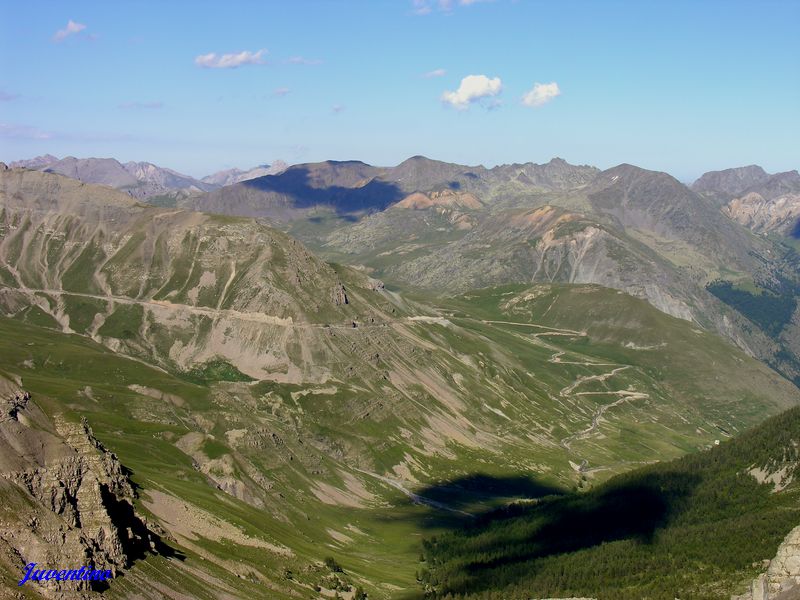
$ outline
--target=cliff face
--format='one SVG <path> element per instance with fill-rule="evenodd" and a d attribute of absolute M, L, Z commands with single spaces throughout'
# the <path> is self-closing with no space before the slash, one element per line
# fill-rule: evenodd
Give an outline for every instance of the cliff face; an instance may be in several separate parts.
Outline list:
<path fill-rule="evenodd" d="M 731 600 L 797 600 L 800 596 L 800 526 L 789 532 L 779 547 L 775 557 L 770 561 L 765 561 L 768 565 L 767 571 L 752 581 L 749 592 L 739 596 L 733 596 Z"/>
<path fill-rule="evenodd" d="M 96 440 L 87 422 L 71 423 L 56 415 L 50 420 L 32 399 L 26 401 L 21 391 L 12 381 L 1 379 L 0 392 L 0 498 L 3 508 L 0 512 L 0 571 L 5 585 L 21 579 L 27 564 L 36 563 L 38 569 L 78 569 L 83 566 L 111 571 L 115 575 L 146 551 L 156 548 L 158 537 L 150 533 L 132 506 L 135 492 L 118 459 Z M 26 589 L 34 587 L 45 596 L 84 591 L 101 586 L 102 582 L 50 580 L 46 582 L 26 582 Z"/>
<path fill-rule="evenodd" d="M 774 232 L 784 235 L 791 235 L 795 233 L 800 215 L 800 194 L 786 194 L 770 200 L 755 192 L 753 192 L 732 200 L 723 209 L 723 213 L 739 223 L 757 233 L 769 233 Z"/>
<path fill-rule="evenodd" d="M 796 527 L 786 537 L 778 549 L 775 558 L 771 560 L 767 575 L 767 579 L 770 593 L 775 595 L 792 590 L 800 596 L 800 583 L 800 527 Z"/>

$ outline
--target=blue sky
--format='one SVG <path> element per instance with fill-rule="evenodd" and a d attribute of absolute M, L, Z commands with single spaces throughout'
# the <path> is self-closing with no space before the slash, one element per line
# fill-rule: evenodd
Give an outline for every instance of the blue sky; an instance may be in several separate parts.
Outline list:
<path fill-rule="evenodd" d="M 800 0 L 768 1 L 441 0 L 283 1 L 276 2 L 0 2 L 0 160 L 8 161 L 49 152 L 58 156 L 112 156 L 121 160 L 146 160 L 197 176 L 233 166 L 247 167 L 281 158 L 291 163 L 331 159 L 359 159 L 374 164 L 395 164 L 416 153 L 447 161 L 490 165 L 513 162 L 544 162 L 555 156 L 604 168 L 623 162 L 666 171 L 686 181 L 707 170 L 757 163 L 772 172 L 800 168 Z"/>

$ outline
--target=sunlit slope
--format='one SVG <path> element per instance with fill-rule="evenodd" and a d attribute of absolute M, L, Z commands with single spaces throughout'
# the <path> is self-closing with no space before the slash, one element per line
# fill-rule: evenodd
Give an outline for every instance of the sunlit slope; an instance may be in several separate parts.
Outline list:
<path fill-rule="evenodd" d="M 342 325 L 391 313 L 396 308 L 373 290 L 379 283 L 349 271 L 346 290 L 337 270 L 315 257 L 294 239 L 251 220 L 164 209 L 139 204 L 120 193 L 50 174 L 17 170 L 0 174 L 0 279 L 3 285 L 0 303 L 13 313 L 25 309 L 34 322 L 55 323 L 65 331 L 74 331 L 166 367 L 183 370 L 211 361 L 237 362 L 237 369 L 253 377 L 298 380 L 325 378 L 326 364 L 337 360 L 325 352 L 329 333 L 311 330 L 327 324 Z M 321 353 L 314 357 L 311 346 Z"/>
<path fill-rule="evenodd" d="M 382 598 L 413 587 L 419 546 L 415 532 L 430 531 L 432 516 L 460 506 L 426 507 L 413 507 L 405 493 L 482 474 L 491 478 L 526 476 L 560 488 L 586 485 L 638 463 L 668 458 L 706 445 L 795 401 L 794 388 L 751 359 L 738 354 L 717 338 L 690 330 L 683 321 L 666 317 L 644 303 L 603 288 L 544 287 L 490 290 L 447 307 L 447 315 L 394 323 L 392 327 L 418 339 L 419 357 L 389 372 L 380 389 L 360 377 L 317 384 L 285 384 L 269 382 L 193 383 L 114 354 L 87 339 L 4 319 L 0 361 L 5 372 L 17 374 L 49 411 L 87 416 L 99 439 L 133 472 L 143 510 L 161 524 L 188 559 L 178 562 L 154 556 L 138 563 L 109 590 L 121 597 L 141 588 L 155 592 L 160 584 L 210 597 L 229 586 L 240 597 L 270 588 L 274 594 L 321 584 L 332 573 L 318 564 L 329 554 L 345 567 L 347 580 Z M 193 569 L 208 571 L 215 584 L 201 591 Z M 602 318 L 604 303 L 621 306 Z M 676 359 L 682 374 L 663 368 Z M 584 329 L 584 318 L 599 325 Z"/>
<path fill-rule="evenodd" d="M 320 563 L 329 554 L 344 566 L 350 582 L 364 585 L 374 598 L 413 588 L 420 530 L 455 508 L 446 497 L 431 509 L 410 505 L 410 495 L 437 483 L 525 477 L 556 487 L 586 486 L 642 463 L 678 456 L 713 443 L 798 401 L 796 388 L 764 366 L 685 320 L 670 318 L 643 301 L 600 286 L 543 285 L 493 288 L 444 302 L 395 294 L 357 270 L 322 262 L 295 240 L 256 221 L 143 206 L 118 193 L 48 174 L 14 171 L 3 174 L 0 305 L 3 311 L 0 367 L 10 379 L 17 375 L 50 414 L 86 415 L 99 440 L 131 470 L 141 492 L 139 503 L 188 557 L 182 568 L 201 568 L 214 576 L 214 586 L 200 590 L 192 571 L 168 571 L 163 557 L 149 557 L 112 585 L 111 592 L 123 596 L 145 587 L 156 598 L 159 584 L 214 598 L 228 585 L 234 598 L 293 590 L 304 595 L 340 576 Z M 533 494 L 529 487 L 506 495 Z"/>
<path fill-rule="evenodd" d="M 654 309 L 643 301 L 600 286 L 539 285 L 530 287 L 512 286 L 476 291 L 453 300 L 453 322 L 474 324 L 480 318 L 482 328 L 491 326 L 499 346 L 524 365 L 540 383 L 548 382 L 548 375 L 570 369 L 571 383 L 564 388 L 546 387 L 550 408 L 562 418 L 549 418 L 553 433 L 574 463 L 589 459 L 583 470 L 592 469 L 592 456 L 605 456 L 610 463 L 638 453 L 638 459 L 662 459 L 710 437 L 725 438 L 746 423 L 756 423 L 773 412 L 798 402 L 796 388 L 781 378 L 774 378 L 771 370 L 734 349 L 722 339 Z M 513 415 L 511 420 L 524 422 L 526 415 Z M 560 439 L 555 433 L 560 429 L 571 433 Z M 538 412 L 526 418 L 534 420 Z"/>
<path fill-rule="evenodd" d="M 517 505 L 506 510 L 490 513 L 449 534 L 426 540 L 424 558 L 419 570 L 432 598 L 502 598 L 587 597 L 625 600 L 690 598 L 705 599 L 797 598 L 797 539 L 800 534 L 797 480 L 800 411 L 795 407 L 716 447 L 676 460 L 641 468 L 614 478 L 587 493 L 552 496 L 535 505 Z M 756 593 L 767 586 L 769 594 Z"/>

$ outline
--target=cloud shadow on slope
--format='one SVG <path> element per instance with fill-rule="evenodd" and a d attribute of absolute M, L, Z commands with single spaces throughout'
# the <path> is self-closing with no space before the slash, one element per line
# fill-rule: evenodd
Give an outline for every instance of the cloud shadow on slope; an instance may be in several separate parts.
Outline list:
<path fill-rule="evenodd" d="M 659 478 L 643 478 L 600 487 L 591 492 L 573 493 L 544 485 L 529 477 L 493 477 L 477 474 L 416 490 L 419 497 L 443 503 L 448 509 L 432 507 L 423 515 L 414 512 L 422 529 L 436 529 L 435 534 L 423 540 L 424 556 L 450 564 L 449 580 L 457 586 L 447 591 L 454 593 L 477 593 L 499 589 L 525 579 L 541 560 L 554 556 L 573 553 L 615 541 L 628 540 L 642 544 L 651 544 L 657 531 L 678 515 L 700 480 L 681 474 L 681 486 L 665 492 Z M 525 498 L 530 501 L 507 503 L 513 497 Z M 491 508 L 492 500 L 504 503 L 499 507 Z"/>
<path fill-rule="evenodd" d="M 353 180 L 353 187 L 340 185 L 325 185 L 324 182 L 316 183 L 312 180 L 314 175 L 309 167 L 303 165 L 293 167 L 277 175 L 270 175 L 242 182 L 241 186 L 267 194 L 275 194 L 289 200 L 290 204 L 283 207 L 289 209 L 304 209 L 320 206 L 326 206 L 334 209 L 337 214 L 344 215 L 383 210 L 392 204 L 403 199 L 406 195 L 397 184 L 374 177 L 366 178 L 364 182 Z"/>

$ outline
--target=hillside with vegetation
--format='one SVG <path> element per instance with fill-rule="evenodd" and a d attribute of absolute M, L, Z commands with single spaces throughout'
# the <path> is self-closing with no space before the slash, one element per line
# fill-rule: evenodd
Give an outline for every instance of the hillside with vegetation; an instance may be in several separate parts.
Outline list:
<path fill-rule="evenodd" d="M 712 449 L 675 460 L 641 468 L 616 477 L 588 491 L 555 493 L 532 503 L 520 503 L 473 518 L 460 529 L 425 539 L 419 575 L 429 598 L 531 598 L 589 596 L 601 599 L 718 599 L 747 591 L 751 579 L 764 570 L 763 562 L 772 558 L 782 540 L 800 521 L 796 472 L 800 458 L 800 410 L 794 408 Z"/>
<path fill-rule="evenodd" d="M 450 529 L 452 516 L 483 511 L 518 498 L 534 498 L 552 490 L 590 487 L 637 466 L 696 452 L 799 403 L 795 386 L 713 333 L 660 311 L 642 299 L 600 285 L 548 284 L 496 286 L 447 299 L 391 290 L 359 269 L 325 262 L 289 236 L 252 219 L 153 207 L 116 192 L 47 173 L 14 169 L 0 173 L 0 308 L 0 370 L 9 390 L 30 391 L 34 405 L 15 409 L 9 428 L 41 427 L 72 448 L 71 430 L 84 417 L 98 443 L 116 456 L 133 492 L 121 495 L 165 546 L 127 555 L 123 575 L 110 584 L 107 596 L 160 598 L 164 589 L 201 598 L 353 594 L 359 586 L 377 599 L 415 591 L 421 535 Z M 30 505 L 29 516 L 49 525 L 35 536 L 79 525 L 45 502 L 50 487 L 23 489 L 14 484 L 3 493 L 10 506 Z M 59 490 L 72 490 L 59 463 L 45 455 L 25 475 Z M 26 551 L 11 537 L 3 537 L 9 550 L 0 561 L 7 582 L 19 571 Z M 10 532 L 26 528 L 11 512 L 5 515 Z M 60 559 L 57 545 L 49 560 Z"/>

